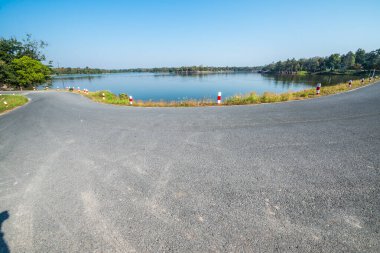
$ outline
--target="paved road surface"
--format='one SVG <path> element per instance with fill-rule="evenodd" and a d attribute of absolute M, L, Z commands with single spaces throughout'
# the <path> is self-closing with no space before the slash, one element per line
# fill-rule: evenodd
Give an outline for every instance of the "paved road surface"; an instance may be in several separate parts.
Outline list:
<path fill-rule="evenodd" d="M 0 210 L 3 250 L 13 252 L 380 252 L 380 83 L 348 93 L 306 101 L 252 106 L 193 108 L 132 108 L 98 104 L 76 94 L 51 92 L 28 93 L 32 101 L 28 105 L 0 117 Z"/>

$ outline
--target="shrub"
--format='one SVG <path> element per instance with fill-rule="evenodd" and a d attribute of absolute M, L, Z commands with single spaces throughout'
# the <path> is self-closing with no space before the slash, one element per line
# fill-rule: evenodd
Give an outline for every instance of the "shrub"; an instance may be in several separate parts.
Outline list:
<path fill-rule="evenodd" d="M 280 102 L 281 100 L 281 96 L 274 93 L 266 92 L 265 92 L 261 98 L 261 102 L 265 103 Z"/>
<path fill-rule="evenodd" d="M 288 101 L 293 99 L 293 94 L 291 93 L 282 93 L 284 94 L 280 94 L 281 100 L 282 101 Z"/>
<path fill-rule="evenodd" d="M 120 93 L 119 95 L 119 99 L 124 100 L 125 100 L 129 99 L 128 95 L 125 93 Z"/>

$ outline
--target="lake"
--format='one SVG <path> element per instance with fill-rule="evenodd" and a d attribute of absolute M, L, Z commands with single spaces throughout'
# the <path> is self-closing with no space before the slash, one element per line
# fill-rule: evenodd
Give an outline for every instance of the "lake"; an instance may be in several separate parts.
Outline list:
<path fill-rule="evenodd" d="M 115 74 L 83 75 L 66 75 L 54 77 L 52 83 L 52 88 L 76 87 L 85 88 L 91 91 L 108 90 L 116 94 L 125 93 L 133 96 L 135 100 L 163 100 L 168 101 L 190 99 L 214 99 L 221 90 L 223 98 L 239 94 L 246 94 L 254 91 L 258 94 L 269 92 L 281 93 L 289 91 L 296 91 L 315 87 L 316 83 L 320 82 L 324 85 L 329 85 L 347 81 L 355 78 L 348 76 L 324 76 L 312 75 L 300 76 L 268 75 L 257 73 L 231 73 L 200 75 L 182 75 L 163 73 L 119 73 Z"/>

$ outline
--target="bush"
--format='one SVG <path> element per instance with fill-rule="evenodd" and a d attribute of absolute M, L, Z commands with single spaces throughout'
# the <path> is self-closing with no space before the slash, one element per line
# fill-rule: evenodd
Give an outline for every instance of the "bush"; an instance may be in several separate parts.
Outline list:
<path fill-rule="evenodd" d="M 281 96 L 274 93 L 266 92 L 265 92 L 261 98 L 261 102 L 265 103 L 280 102 L 281 100 Z"/>
<path fill-rule="evenodd" d="M 248 103 L 258 103 L 260 102 L 260 98 L 255 92 L 251 92 L 247 98 L 246 99 Z"/>
<path fill-rule="evenodd" d="M 103 97 L 107 100 L 113 100 L 117 98 L 117 96 L 109 91 L 98 91 L 93 93 L 92 92 L 92 96 L 96 98 L 103 99 Z"/>
<path fill-rule="evenodd" d="M 293 99 L 293 94 L 291 93 L 284 93 L 280 95 L 281 99 L 281 101 L 288 101 Z"/>
<path fill-rule="evenodd" d="M 119 99 L 124 100 L 129 99 L 128 95 L 126 93 L 122 93 L 120 94 L 119 95 Z"/>

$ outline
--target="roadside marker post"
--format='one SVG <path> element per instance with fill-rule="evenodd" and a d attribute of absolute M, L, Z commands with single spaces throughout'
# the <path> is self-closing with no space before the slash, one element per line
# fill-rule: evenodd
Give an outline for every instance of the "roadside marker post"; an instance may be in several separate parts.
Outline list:
<path fill-rule="evenodd" d="M 220 92 L 218 92 L 217 101 L 218 104 L 221 104 L 222 97 L 222 93 Z"/>
<path fill-rule="evenodd" d="M 133 97 L 131 96 L 129 96 L 129 102 L 131 106 L 133 103 Z"/>
<path fill-rule="evenodd" d="M 352 85 L 352 80 L 349 80 L 349 86 L 351 89 Z"/>
<path fill-rule="evenodd" d="M 319 95 L 320 94 L 321 84 L 322 83 L 318 83 L 316 89 L 316 94 Z"/>

